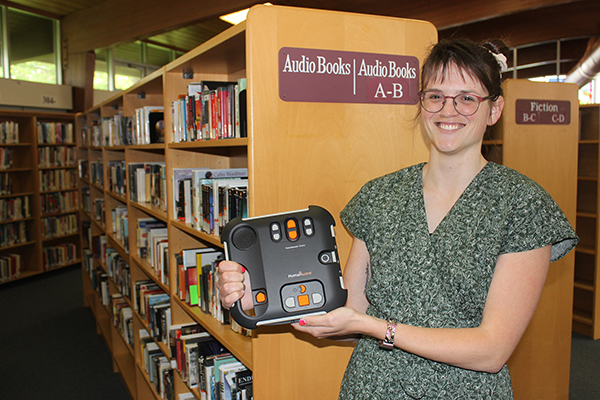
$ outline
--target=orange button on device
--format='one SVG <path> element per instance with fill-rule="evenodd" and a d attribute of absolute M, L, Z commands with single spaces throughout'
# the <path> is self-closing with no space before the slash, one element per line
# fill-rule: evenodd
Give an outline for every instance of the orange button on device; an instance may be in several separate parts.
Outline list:
<path fill-rule="evenodd" d="M 265 293 L 261 292 L 258 292 L 256 295 L 256 302 L 259 303 L 264 303 L 266 301 L 266 297 Z"/>
<path fill-rule="evenodd" d="M 302 295 L 298 297 L 298 302 L 299 306 L 308 306 L 310 303 L 309 296 L 307 295 Z"/>
<path fill-rule="evenodd" d="M 298 239 L 298 228 L 296 220 L 292 219 L 288 219 L 286 222 L 286 232 L 287 236 L 290 241 L 294 241 Z"/>

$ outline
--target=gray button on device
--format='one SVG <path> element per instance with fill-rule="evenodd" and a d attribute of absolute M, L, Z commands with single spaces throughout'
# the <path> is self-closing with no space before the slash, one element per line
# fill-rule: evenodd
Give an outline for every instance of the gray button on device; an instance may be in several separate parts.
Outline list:
<path fill-rule="evenodd" d="M 271 237 L 274 242 L 278 242 L 282 239 L 282 235 L 281 228 L 280 224 L 276 222 L 273 222 L 270 226 Z"/>
<path fill-rule="evenodd" d="M 313 303 L 318 304 L 322 302 L 323 298 L 321 294 L 319 293 L 313 293 L 312 296 Z"/>
<path fill-rule="evenodd" d="M 312 219 L 308 217 L 307 217 L 303 219 L 303 226 L 305 235 L 308 237 L 312 236 L 314 233 L 314 228 Z"/>
<path fill-rule="evenodd" d="M 285 301 L 285 303 L 286 307 L 291 308 L 295 308 L 296 306 L 295 298 L 293 297 L 288 297 Z"/>

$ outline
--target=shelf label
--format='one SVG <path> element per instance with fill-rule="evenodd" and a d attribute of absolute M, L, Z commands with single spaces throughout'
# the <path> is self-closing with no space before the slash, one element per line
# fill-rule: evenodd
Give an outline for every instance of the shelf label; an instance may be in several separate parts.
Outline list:
<path fill-rule="evenodd" d="M 54 105 L 58 102 L 57 101 L 52 95 L 42 95 L 41 99 L 42 99 L 41 103 L 43 104 L 41 105 Z"/>
<path fill-rule="evenodd" d="M 279 96 L 283 101 L 313 102 L 360 103 L 403 104 L 418 104 L 419 78 L 419 62 L 417 57 L 382 54 L 284 47 L 279 50 Z"/>
<path fill-rule="evenodd" d="M 518 99 L 516 102 L 516 124 L 548 125 L 566 125 L 570 124 L 571 112 L 571 103 L 568 101 L 546 100 L 532 100 Z"/>

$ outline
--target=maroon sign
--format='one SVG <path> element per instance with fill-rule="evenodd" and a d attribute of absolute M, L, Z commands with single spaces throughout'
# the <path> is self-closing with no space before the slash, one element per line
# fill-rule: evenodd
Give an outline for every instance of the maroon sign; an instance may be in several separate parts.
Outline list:
<path fill-rule="evenodd" d="M 521 99 L 516 101 L 516 124 L 559 125 L 566 125 L 570 124 L 571 112 L 571 103 L 568 101 L 544 100 L 527 100 Z"/>
<path fill-rule="evenodd" d="M 279 94 L 281 99 L 285 101 L 314 102 L 359 103 L 418 104 L 419 78 L 419 62 L 417 57 L 382 54 L 283 47 L 279 52 Z"/>

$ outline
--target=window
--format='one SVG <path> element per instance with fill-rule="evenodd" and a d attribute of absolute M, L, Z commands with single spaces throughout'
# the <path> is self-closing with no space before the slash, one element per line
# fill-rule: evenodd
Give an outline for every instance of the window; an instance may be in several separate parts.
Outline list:
<path fill-rule="evenodd" d="M 60 57 L 59 33 L 60 29 L 59 21 L 51 18 L 44 17 L 28 12 L 22 11 L 8 7 L 1 6 L 2 20 L 2 43 L 1 47 L 2 55 L 2 77 L 30 81 L 55 84 L 62 84 L 62 77 L 60 68 L 58 68 Z"/>
<path fill-rule="evenodd" d="M 108 51 L 101 51 L 95 50 L 95 62 L 94 81 L 93 85 L 94 89 L 109 91 L 108 81 L 109 83 L 108 72 L 108 65 L 107 61 Z"/>
<path fill-rule="evenodd" d="M 8 78 L 54 84 L 62 84 L 60 25 L 59 20 L 16 9 L 8 6 L 0 5 L 0 78 Z M 138 41 L 109 49 L 100 49 L 96 51 L 96 59 L 94 79 L 94 88 L 102 90 L 115 90 L 126 89 L 145 76 L 183 54 L 158 45 Z"/>
<path fill-rule="evenodd" d="M 596 77 L 586 84 L 580 88 L 578 92 L 579 104 L 593 104 L 600 103 L 600 93 L 598 89 L 600 81 L 600 75 L 596 75 Z M 562 82 L 566 79 L 566 75 L 560 75 L 557 80 L 557 75 L 550 75 L 552 76 L 547 76 L 535 78 L 529 78 L 533 81 L 544 82 Z"/>
<path fill-rule="evenodd" d="M 103 90 L 125 90 L 147 75 L 173 60 L 182 53 L 157 45 L 137 41 L 135 42 L 107 49 L 102 49 L 96 50 L 96 56 L 94 80 L 94 89 Z"/>
<path fill-rule="evenodd" d="M 579 98 L 580 104 L 595 104 L 600 103 L 600 92 L 599 88 L 600 80 L 600 75 L 597 75 L 594 79 L 579 89 Z"/>
<path fill-rule="evenodd" d="M 138 81 L 144 76 L 144 72 L 143 68 L 137 68 L 134 66 L 126 64 L 122 64 L 118 62 L 115 62 L 115 89 L 120 90 L 124 90 L 128 88 L 134 84 Z"/>
<path fill-rule="evenodd" d="M 578 37 L 576 38 L 568 38 L 555 41 L 536 43 L 516 47 L 512 49 L 512 53 L 509 59 L 509 68 L 505 73 L 505 78 L 509 77 L 544 82 L 563 82 L 569 72 L 575 68 L 583 55 L 590 41 L 590 37 Z M 593 80 L 579 89 L 579 100 L 580 104 L 600 103 L 599 85 L 600 81 L 600 75 L 596 75 Z"/>

